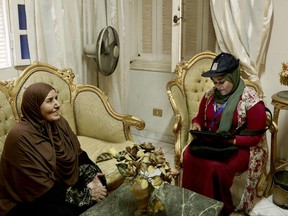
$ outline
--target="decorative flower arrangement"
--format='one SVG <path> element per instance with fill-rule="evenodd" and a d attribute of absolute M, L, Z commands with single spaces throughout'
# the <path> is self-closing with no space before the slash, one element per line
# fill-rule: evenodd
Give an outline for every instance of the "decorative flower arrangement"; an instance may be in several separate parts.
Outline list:
<path fill-rule="evenodd" d="M 140 185 L 142 189 L 149 189 L 151 193 L 150 207 L 154 213 L 164 209 L 164 207 L 161 201 L 159 190 L 163 187 L 165 183 L 171 183 L 173 176 L 168 162 L 166 162 L 162 148 L 155 150 L 155 147 L 150 143 L 144 143 L 140 144 L 135 144 L 131 147 L 126 147 L 126 150 L 118 152 L 113 148 L 109 149 L 109 153 L 103 153 L 99 155 L 96 162 L 99 162 L 115 158 L 117 161 L 116 165 L 121 175 L 126 177 L 126 179 L 130 180 L 132 186 L 134 184 Z"/>
<path fill-rule="evenodd" d="M 279 73 L 280 77 L 280 82 L 282 85 L 286 85 L 287 87 L 288 83 L 288 63 L 282 63 L 282 71 Z"/>

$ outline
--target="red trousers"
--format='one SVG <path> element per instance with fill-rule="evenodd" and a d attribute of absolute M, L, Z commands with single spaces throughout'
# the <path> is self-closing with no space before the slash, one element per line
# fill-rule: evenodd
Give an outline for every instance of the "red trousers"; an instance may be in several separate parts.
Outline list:
<path fill-rule="evenodd" d="M 222 210 L 221 215 L 229 215 L 235 208 L 233 204 L 230 189 L 232 185 L 235 174 L 247 170 L 249 161 L 249 148 L 241 149 L 235 154 L 230 158 L 225 161 L 221 161 L 209 160 L 201 158 L 197 158 L 190 153 L 189 146 L 185 151 L 183 157 L 183 172 L 182 187 L 189 189 L 195 192 L 214 199 L 223 202 L 224 206 Z"/>

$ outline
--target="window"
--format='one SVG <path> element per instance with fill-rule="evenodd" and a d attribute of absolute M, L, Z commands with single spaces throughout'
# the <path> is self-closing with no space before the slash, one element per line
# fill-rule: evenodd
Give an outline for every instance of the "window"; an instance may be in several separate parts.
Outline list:
<path fill-rule="evenodd" d="M 7 1 L 0 1 L 0 69 L 3 68 L 11 67 L 10 47 L 9 33 L 8 28 L 8 22 L 7 17 L 8 19 L 7 12 L 7 4 L 6 6 Z"/>
<path fill-rule="evenodd" d="M 30 55 L 28 43 L 27 27 L 26 16 L 26 10 L 24 0 L 15 0 L 11 1 L 13 2 L 10 6 L 11 18 L 11 22 L 13 41 L 13 49 L 14 65 L 20 66 L 21 65 L 29 65 L 30 63 Z"/>
<path fill-rule="evenodd" d="M 206 50 L 215 51 L 216 43 L 216 38 L 211 16 L 210 9 L 210 5 L 209 0 L 183 0 L 182 14 L 183 18 L 182 27 L 182 45 L 181 52 L 182 60 L 189 60 L 193 56 L 198 53 Z"/>
<path fill-rule="evenodd" d="M 30 54 L 28 44 L 28 40 L 26 18 L 26 11 L 25 7 L 24 0 L 17 0 L 5 1 L 1 0 L 0 3 L 0 68 L 7 68 L 12 66 L 12 56 L 13 58 L 13 66 L 30 65 Z"/>
<path fill-rule="evenodd" d="M 216 39 L 211 17 L 209 0 L 181 0 L 177 1 L 167 0 L 138 0 L 136 1 L 131 1 L 132 33 L 133 52 L 131 56 L 131 69 L 135 69 L 163 71 L 173 71 L 173 64 L 177 63 L 181 60 L 187 60 L 196 54 L 202 51 L 207 50 L 215 51 Z M 177 13 L 178 16 L 181 14 L 180 24 L 173 23 L 173 18 Z M 172 37 L 172 35 L 182 35 L 179 37 Z M 178 45 L 174 46 L 176 42 Z"/>
<path fill-rule="evenodd" d="M 171 40 L 172 18 L 172 0 L 141 0 L 137 1 L 131 1 L 132 7 L 131 6 L 133 21 L 132 33 L 134 41 L 134 51 L 131 57 L 132 64 L 132 68 L 140 69 L 144 67 L 149 70 L 163 70 L 157 66 L 160 65 L 169 69 L 169 63 L 171 59 Z"/>

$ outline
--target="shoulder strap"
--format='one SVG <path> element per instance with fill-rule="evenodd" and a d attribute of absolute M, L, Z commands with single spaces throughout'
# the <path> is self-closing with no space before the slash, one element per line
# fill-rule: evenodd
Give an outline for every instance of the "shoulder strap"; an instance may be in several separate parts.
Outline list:
<path fill-rule="evenodd" d="M 244 136 L 259 135 L 265 133 L 271 126 L 273 122 L 272 114 L 270 110 L 268 109 L 270 108 L 265 107 L 266 114 L 267 112 L 270 117 L 269 120 L 270 120 L 268 125 L 264 128 L 266 129 L 256 130 L 246 130 L 248 129 L 240 130 L 241 131 L 237 134 L 240 135 Z M 246 124 L 243 125 L 246 127 Z M 243 128 L 242 126 L 241 128 Z"/>

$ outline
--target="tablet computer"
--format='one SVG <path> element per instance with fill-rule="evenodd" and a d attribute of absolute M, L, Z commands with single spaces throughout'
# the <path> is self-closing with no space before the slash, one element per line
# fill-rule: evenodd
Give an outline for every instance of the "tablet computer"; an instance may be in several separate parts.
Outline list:
<path fill-rule="evenodd" d="M 220 133 L 209 131 L 190 130 L 191 135 L 195 135 L 196 137 L 203 138 L 208 138 L 219 139 L 217 140 L 222 139 L 231 139 L 235 138 L 234 135 L 233 135 L 229 133 Z"/>

